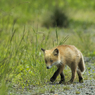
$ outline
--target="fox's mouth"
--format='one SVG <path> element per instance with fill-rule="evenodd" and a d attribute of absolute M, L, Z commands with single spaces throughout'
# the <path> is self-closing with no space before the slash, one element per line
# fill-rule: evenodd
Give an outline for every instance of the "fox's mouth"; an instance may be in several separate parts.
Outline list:
<path fill-rule="evenodd" d="M 55 66 L 60 65 L 62 64 L 60 60 L 55 62 L 49 66 L 46 66 L 47 69 L 50 69 L 53 65 L 57 65 Z"/>

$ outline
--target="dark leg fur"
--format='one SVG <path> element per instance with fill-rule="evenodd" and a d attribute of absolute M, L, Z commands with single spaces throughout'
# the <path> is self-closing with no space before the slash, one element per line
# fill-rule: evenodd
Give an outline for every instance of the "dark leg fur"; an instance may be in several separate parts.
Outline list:
<path fill-rule="evenodd" d="M 62 83 L 65 82 L 65 77 L 63 71 L 61 74 L 60 72 L 61 80 L 59 82 L 60 85 Z"/>
<path fill-rule="evenodd" d="M 50 79 L 51 82 L 54 82 L 55 81 L 57 76 L 58 76 L 60 69 L 58 68 L 56 72 L 54 74 Z"/>
<path fill-rule="evenodd" d="M 80 84 L 81 82 L 82 84 L 83 80 L 82 75 L 80 70 L 78 68 L 77 72 Z"/>
<path fill-rule="evenodd" d="M 54 74 L 51 78 L 50 81 L 53 82 L 54 82 L 58 75 L 60 74 L 61 78 L 61 81 L 58 83 L 61 83 L 66 80 L 65 79 L 63 72 L 64 65 L 60 65 L 62 66 L 58 66 L 58 68 Z"/>

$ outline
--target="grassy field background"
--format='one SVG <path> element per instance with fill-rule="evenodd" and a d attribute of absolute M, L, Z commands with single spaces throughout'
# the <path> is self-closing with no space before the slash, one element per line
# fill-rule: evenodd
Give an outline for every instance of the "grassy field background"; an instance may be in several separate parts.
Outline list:
<path fill-rule="evenodd" d="M 7 92 L 14 87 L 19 88 L 23 88 L 31 86 L 31 85 L 36 86 L 41 86 L 46 84 L 56 69 L 56 67 L 54 67 L 49 70 L 47 70 L 45 64 L 43 54 L 41 51 L 41 48 L 49 49 L 55 46 L 62 44 L 70 44 L 74 45 L 81 50 L 83 54 L 85 57 L 89 57 L 91 58 L 95 56 L 95 4 L 95 0 L 91 0 L 91 1 L 87 0 L 81 1 L 83 0 L 73 0 L 73 3 L 72 0 L 52 0 L 52 2 L 49 0 L 48 1 L 44 0 L 27 0 L 29 1 L 23 0 L 0 0 L 0 91 L 0 95 L 4 95 L 8 94 Z M 53 14 L 55 8 L 56 9 L 57 6 L 61 11 L 64 11 L 68 19 L 69 24 L 67 28 L 61 27 L 54 27 L 50 26 L 53 18 L 50 18 L 51 14 Z M 67 66 L 64 71 L 66 78 L 67 82 L 70 78 L 70 70 Z M 50 25 L 48 28 L 42 25 L 44 21 L 49 21 L 46 23 Z M 88 79 L 89 76 L 84 75 L 84 79 Z M 56 81 L 59 81 L 59 76 Z M 78 79 L 75 80 L 78 81 Z"/>

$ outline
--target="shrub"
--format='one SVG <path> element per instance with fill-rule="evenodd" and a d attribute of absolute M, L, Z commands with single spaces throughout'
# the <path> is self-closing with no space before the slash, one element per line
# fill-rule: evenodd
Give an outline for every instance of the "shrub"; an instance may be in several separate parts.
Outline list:
<path fill-rule="evenodd" d="M 68 18 L 65 11 L 64 13 L 63 10 L 63 9 L 56 7 L 58 8 L 54 8 L 53 11 L 49 11 L 45 13 L 47 14 L 44 14 L 44 16 L 42 20 L 42 25 L 46 27 L 57 27 L 55 26 L 60 27 L 67 27 L 68 25 Z"/>

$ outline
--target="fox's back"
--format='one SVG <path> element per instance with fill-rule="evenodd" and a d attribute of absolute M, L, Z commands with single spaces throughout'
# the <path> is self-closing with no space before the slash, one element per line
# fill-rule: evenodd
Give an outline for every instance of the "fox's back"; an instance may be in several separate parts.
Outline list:
<path fill-rule="evenodd" d="M 65 55 L 70 54 L 77 54 L 81 52 L 74 46 L 72 45 L 58 45 L 60 46 L 55 47 L 59 50 L 60 54 L 64 55 L 65 53 Z"/>
<path fill-rule="evenodd" d="M 78 61 L 78 59 L 79 61 L 82 56 L 81 52 L 74 46 L 72 45 L 60 45 L 56 47 L 58 49 L 60 54 L 60 59 L 61 57 L 64 61 L 68 61 L 69 62 L 67 63 L 72 62 L 76 60 Z"/>

